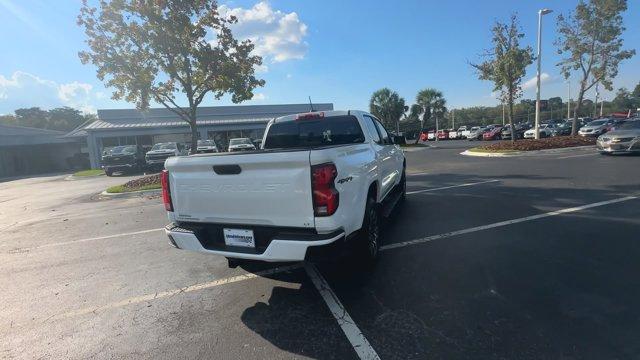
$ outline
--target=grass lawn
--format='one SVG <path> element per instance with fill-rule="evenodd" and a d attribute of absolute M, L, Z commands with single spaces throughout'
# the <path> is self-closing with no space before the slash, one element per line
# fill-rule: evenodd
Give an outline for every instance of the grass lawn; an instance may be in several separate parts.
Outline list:
<path fill-rule="evenodd" d="M 101 169 L 88 169 L 90 170 L 85 170 L 79 171 L 73 174 L 73 176 L 82 177 L 95 176 L 104 175 L 104 171 Z"/>
<path fill-rule="evenodd" d="M 108 193 L 122 193 L 138 191 L 160 189 L 161 187 L 160 174 L 155 174 L 135 179 L 123 184 L 110 187 L 105 191 Z"/>

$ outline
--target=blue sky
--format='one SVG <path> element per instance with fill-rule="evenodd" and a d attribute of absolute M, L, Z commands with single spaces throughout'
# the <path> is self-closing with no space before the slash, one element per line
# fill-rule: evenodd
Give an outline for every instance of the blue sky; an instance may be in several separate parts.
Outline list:
<path fill-rule="evenodd" d="M 434 87 L 443 91 L 450 107 L 498 104 L 491 95 L 492 84 L 478 80 L 466 62 L 479 60 L 478 54 L 490 46 L 490 27 L 496 19 L 506 21 L 512 12 L 518 13 L 525 35 L 522 43 L 534 47 L 538 8 L 549 7 L 556 11 L 544 18 L 543 49 L 543 98 L 554 96 L 566 97 L 567 86 L 555 65 L 558 60 L 553 43 L 556 36 L 555 19 L 558 12 L 569 13 L 577 1 L 426 1 L 372 1 L 368 2 L 272 0 L 267 2 L 251 1 L 220 1 L 223 12 L 237 15 L 241 21 L 234 30 L 239 37 L 248 37 L 256 40 L 257 50 L 266 60 L 258 75 L 266 80 L 266 84 L 248 104 L 306 103 L 308 95 L 316 102 L 333 102 L 336 108 L 367 109 L 371 92 L 385 86 L 397 91 L 411 104 L 420 88 Z M 54 2 L 42 0 L 0 0 L 0 29 L 3 53 L 0 57 L 0 114 L 12 113 L 18 107 L 37 106 L 45 108 L 67 105 L 91 112 L 101 108 L 127 108 L 133 105 L 111 100 L 110 93 L 95 76 L 95 68 L 80 63 L 76 52 L 84 48 L 84 34 L 75 22 L 80 4 L 79 0 L 62 0 Z M 625 46 L 640 51 L 640 1 L 631 0 L 625 18 Z M 632 88 L 640 81 L 640 54 L 622 64 L 614 86 Z M 230 105 L 229 98 L 217 101 L 210 97 L 204 105 Z M 535 77 L 535 68 L 533 64 L 528 70 L 525 81 Z M 526 87 L 525 97 L 534 98 L 534 87 Z M 573 80 L 571 92 L 576 94 L 577 82 Z M 605 98 L 611 98 L 611 94 L 605 92 Z"/>

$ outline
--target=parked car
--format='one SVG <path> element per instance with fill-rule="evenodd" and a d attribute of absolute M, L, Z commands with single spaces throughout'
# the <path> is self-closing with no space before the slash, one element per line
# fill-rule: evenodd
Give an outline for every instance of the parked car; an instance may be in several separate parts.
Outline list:
<path fill-rule="evenodd" d="M 452 140 L 457 139 L 461 138 L 460 137 L 459 133 L 454 129 L 449 129 L 448 138 Z"/>
<path fill-rule="evenodd" d="M 167 142 L 163 143 L 158 143 L 154 144 L 150 151 L 147 152 L 145 157 L 146 159 L 147 167 L 154 169 L 161 168 L 164 166 L 165 162 L 169 157 L 185 155 L 187 154 L 186 150 L 183 144 L 174 142 Z"/>
<path fill-rule="evenodd" d="M 571 135 L 572 129 L 572 123 L 570 122 L 564 122 L 556 126 L 552 131 L 552 136 L 556 137 L 557 136 L 566 136 Z"/>
<path fill-rule="evenodd" d="M 233 138 L 235 139 L 230 139 L 229 143 L 228 152 L 243 151 L 247 151 L 256 150 L 256 148 L 252 141 L 248 138 Z"/>
<path fill-rule="evenodd" d="M 328 252 L 336 259 L 338 249 L 354 249 L 363 264 L 371 264 L 377 258 L 381 244 L 380 219 L 404 199 L 406 192 L 405 158 L 402 150 L 394 144 L 381 122 L 368 113 L 353 110 L 317 112 L 280 117 L 268 123 L 262 149 L 252 153 L 202 157 L 175 157 L 168 159 L 161 177 L 163 200 L 171 224 L 164 229 L 174 247 L 228 257 L 230 266 L 236 266 L 239 259 L 275 262 L 304 260 L 318 252 Z"/>
<path fill-rule="evenodd" d="M 505 125 L 501 130 L 501 139 L 508 140 L 510 140 L 512 136 L 512 132 L 511 127 L 510 125 Z M 515 135 L 515 139 L 520 139 L 524 138 L 524 135 L 525 129 L 518 125 L 514 125 L 515 131 L 514 130 Z"/>
<path fill-rule="evenodd" d="M 438 130 L 437 136 L 438 140 L 448 140 L 449 138 L 449 130 Z"/>
<path fill-rule="evenodd" d="M 548 124 L 544 123 L 539 125 L 539 130 L 540 138 L 544 138 L 552 136 L 553 132 L 554 127 L 555 128 L 553 124 Z M 525 130 L 524 137 L 526 139 L 534 139 L 535 137 L 535 127 L 534 127 L 530 129 L 526 131 Z"/>
<path fill-rule="evenodd" d="M 457 132 L 458 138 L 462 139 L 466 139 L 469 135 L 470 132 L 470 128 L 466 126 L 462 126 L 458 128 Z"/>
<path fill-rule="evenodd" d="M 598 137 L 597 142 L 597 149 L 603 154 L 628 153 L 640 153 L 640 120 L 633 121 L 627 121 L 614 130 Z"/>
<path fill-rule="evenodd" d="M 218 149 L 214 140 L 198 140 L 197 143 L 197 152 L 200 153 L 214 153 L 218 152 Z"/>
<path fill-rule="evenodd" d="M 603 134 L 607 132 L 609 128 L 609 126 L 613 124 L 613 120 L 607 119 L 601 119 L 595 120 L 590 122 L 586 125 L 580 128 L 578 134 L 585 137 L 592 136 L 598 136 Z"/>
<path fill-rule="evenodd" d="M 436 138 L 435 130 L 431 130 L 427 132 L 427 140 L 430 141 L 434 141 Z"/>
<path fill-rule="evenodd" d="M 483 133 L 483 140 L 487 141 L 490 140 L 500 140 L 501 136 L 502 126 L 498 125 L 499 126 L 494 126 L 488 131 Z"/>
<path fill-rule="evenodd" d="M 468 136 L 467 135 L 467 140 L 472 141 L 477 140 L 481 140 L 484 132 L 489 130 L 488 128 L 484 127 L 472 127 Z"/>
<path fill-rule="evenodd" d="M 104 171 L 107 176 L 111 176 L 116 172 L 139 171 L 143 169 L 146 163 L 145 160 L 145 154 L 143 148 L 138 145 L 126 145 L 122 146 L 118 146 L 105 148 L 102 153 L 101 164 Z"/>

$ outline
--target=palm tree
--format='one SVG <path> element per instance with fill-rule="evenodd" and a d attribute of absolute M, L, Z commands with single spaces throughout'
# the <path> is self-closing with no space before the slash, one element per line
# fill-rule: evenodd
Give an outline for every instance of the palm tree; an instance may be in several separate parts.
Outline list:
<path fill-rule="evenodd" d="M 416 99 L 416 103 L 419 107 L 422 118 L 421 122 L 422 126 L 433 118 L 441 117 L 446 113 L 446 102 L 441 91 L 431 88 L 427 88 L 418 92 Z"/>
<path fill-rule="evenodd" d="M 405 112 L 405 100 L 397 94 L 398 93 L 387 88 L 383 88 L 376 91 L 372 94 L 369 105 L 370 113 L 379 118 L 387 128 L 394 126 L 396 130 L 396 135 L 399 135 L 399 123 L 400 119 Z"/>

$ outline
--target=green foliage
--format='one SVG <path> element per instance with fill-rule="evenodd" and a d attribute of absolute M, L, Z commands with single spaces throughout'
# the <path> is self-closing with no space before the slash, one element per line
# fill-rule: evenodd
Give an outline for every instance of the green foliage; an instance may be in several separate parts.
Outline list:
<path fill-rule="evenodd" d="M 398 95 L 398 93 L 387 88 L 383 88 L 373 93 L 370 100 L 369 109 L 370 113 L 379 118 L 388 129 L 395 129 L 399 126 L 399 122 L 406 109 L 404 99 Z"/>
<path fill-rule="evenodd" d="M 104 171 L 101 169 L 88 169 L 90 170 L 85 170 L 79 171 L 73 174 L 73 176 L 80 177 L 88 177 L 95 176 L 104 175 Z"/>
<path fill-rule="evenodd" d="M 423 126 L 428 126 L 432 118 L 438 117 L 439 119 L 443 119 L 447 110 L 446 105 L 446 101 L 441 91 L 431 88 L 427 88 L 418 92 L 416 99 L 416 104 L 411 107 L 410 109 L 412 116 L 422 116 Z"/>
<path fill-rule="evenodd" d="M 522 92 L 521 85 L 522 79 L 526 73 L 526 67 L 533 62 L 533 51 L 530 46 L 524 47 L 520 47 L 520 41 L 524 36 L 520 29 L 516 15 L 512 15 L 509 24 L 503 23 L 497 21 L 492 29 L 492 48 L 485 54 L 487 60 L 479 64 L 471 64 L 472 67 L 476 69 L 479 79 L 493 82 L 494 86 L 494 91 L 499 91 L 501 101 L 508 105 L 508 112 L 509 122 L 513 124 L 514 110 L 514 101 L 521 96 Z"/>
<path fill-rule="evenodd" d="M 636 98 L 640 99 L 640 81 L 635 87 L 633 93 L 632 91 L 632 96 Z"/>
<path fill-rule="evenodd" d="M 79 110 L 68 107 L 56 108 L 49 110 L 43 110 L 37 107 L 25 108 L 15 110 L 14 115 L 8 115 L 0 116 L 0 123 L 8 125 L 30 127 L 53 130 L 65 131 L 69 131 L 79 126 L 89 120 L 95 119 L 95 114 L 87 114 L 83 115 Z"/>
<path fill-rule="evenodd" d="M 112 95 L 112 99 L 122 99 L 136 104 L 139 109 L 148 109 L 151 100 L 161 104 L 178 115 L 192 127 L 192 143 L 197 141 L 196 120 L 196 109 L 209 94 L 216 100 L 229 93 L 234 104 L 251 98 L 255 88 L 264 85 L 264 80 L 256 79 L 254 68 L 262 63 L 261 57 L 250 54 L 255 46 L 248 40 L 240 42 L 233 37 L 229 26 L 237 21 L 234 17 L 224 18 L 220 15 L 215 1 L 189 1 L 175 0 L 153 1 L 125 0 L 101 1 L 99 9 L 89 6 L 87 0 L 84 0 L 77 23 L 85 29 L 89 50 L 80 52 L 79 57 L 84 64 L 91 63 L 97 67 L 97 77 L 115 90 Z M 180 93 L 186 98 L 188 106 L 179 106 L 176 97 Z"/>
<path fill-rule="evenodd" d="M 584 93 L 596 84 L 600 83 L 608 90 L 612 90 L 612 81 L 617 75 L 620 62 L 631 57 L 635 54 L 635 50 L 623 49 L 623 40 L 621 36 L 625 29 L 622 15 L 627 9 L 627 0 L 580 0 L 573 13 L 567 16 L 558 15 L 558 28 L 559 36 L 556 42 L 558 53 L 564 56 L 558 64 L 565 78 L 569 78 L 572 72 L 577 71 L 580 75 L 580 89 L 574 112 L 574 120 L 573 135 L 577 132 L 576 119 L 581 108 Z"/>

